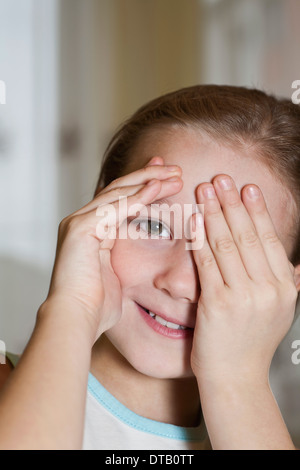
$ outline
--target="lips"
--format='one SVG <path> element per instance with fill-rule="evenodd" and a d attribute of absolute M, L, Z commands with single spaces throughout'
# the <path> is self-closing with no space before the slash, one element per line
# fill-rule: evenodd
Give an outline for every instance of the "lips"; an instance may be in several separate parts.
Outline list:
<path fill-rule="evenodd" d="M 193 329 L 186 324 L 185 323 L 181 324 L 178 323 L 178 320 L 169 318 L 163 314 L 151 310 L 137 303 L 138 308 L 144 319 L 147 323 L 150 326 L 157 332 L 166 336 L 174 338 L 184 338 L 191 335 L 193 333 Z"/>

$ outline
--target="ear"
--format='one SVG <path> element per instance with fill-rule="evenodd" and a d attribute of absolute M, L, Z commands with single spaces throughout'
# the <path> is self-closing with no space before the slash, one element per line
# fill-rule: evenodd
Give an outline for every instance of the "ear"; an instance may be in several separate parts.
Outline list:
<path fill-rule="evenodd" d="M 294 278 L 295 282 L 298 292 L 300 291 L 300 264 L 296 266 L 295 265 Z"/>

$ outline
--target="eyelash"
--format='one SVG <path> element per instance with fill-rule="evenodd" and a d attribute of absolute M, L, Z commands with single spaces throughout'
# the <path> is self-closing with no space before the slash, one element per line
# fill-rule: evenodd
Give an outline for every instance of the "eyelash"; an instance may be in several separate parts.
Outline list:
<path fill-rule="evenodd" d="M 164 224 L 160 221 L 155 219 L 151 219 L 150 218 L 146 219 L 134 219 L 130 222 L 139 227 L 141 231 L 142 230 L 150 236 L 150 238 L 161 239 L 172 239 L 172 237 L 170 229 Z M 159 233 L 158 236 L 153 236 L 151 229 L 151 224 L 155 224 L 159 226 L 159 228 L 162 228 L 162 230 L 166 230 L 169 234 L 167 236 L 163 236 Z M 142 224 L 146 224 L 146 227 L 142 228 Z"/>

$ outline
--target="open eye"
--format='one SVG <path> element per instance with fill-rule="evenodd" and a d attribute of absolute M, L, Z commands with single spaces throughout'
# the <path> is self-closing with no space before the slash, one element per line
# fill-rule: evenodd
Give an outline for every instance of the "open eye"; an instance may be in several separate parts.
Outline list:
<path fill-rule="evenodd" d="M 135 222 L 138 227 L 139 225 L 139 229 L 146 233 L 146 234 L 150 236 L 148 237 L 154 239 L 158 238 L 171 239 L 171 233 L 169 229 L 161 222 L 159 220 L 151 219 L 145 219 L 143 220 L 136 220 Z"/>

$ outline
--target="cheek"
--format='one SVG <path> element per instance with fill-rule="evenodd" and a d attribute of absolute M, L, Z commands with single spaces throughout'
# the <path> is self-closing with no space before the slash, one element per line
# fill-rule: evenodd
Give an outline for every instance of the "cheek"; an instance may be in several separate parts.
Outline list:
<path fill-rule="evenodd" d="M 111 264 L 120 282 L 122 288 L 130 287 L 143 282 L 151 276 L 151 267 L 153 267 L 153 256 L 152 259 L 152 263 L 149 263 L 149 251 L 135 242 L 127 239 L 128 240 L 116 240 L 114 246 L 111 251 Z"/>

